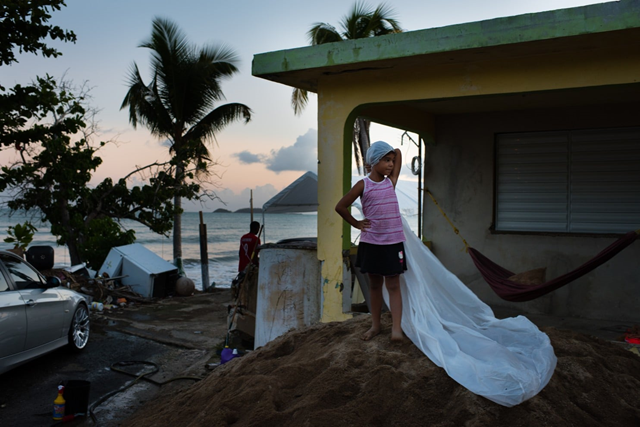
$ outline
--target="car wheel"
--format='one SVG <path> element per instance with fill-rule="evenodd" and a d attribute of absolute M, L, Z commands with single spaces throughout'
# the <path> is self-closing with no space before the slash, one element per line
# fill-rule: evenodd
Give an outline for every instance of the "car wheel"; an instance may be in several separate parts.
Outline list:
<path fill-rule="evenodd" d="M 85 348 L 88 342 L 90 330 L 90 321 L 88 309 L 85 304 L 80 304 L 77 308 L 73 316 L 69 332 L 69 346 L 74 350 L 79 351 Z"/>

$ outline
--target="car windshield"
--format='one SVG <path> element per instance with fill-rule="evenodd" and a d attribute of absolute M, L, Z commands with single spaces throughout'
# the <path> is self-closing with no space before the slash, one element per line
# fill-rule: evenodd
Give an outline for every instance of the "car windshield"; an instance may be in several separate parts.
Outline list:
<path fill-rule="evenodd" d="M 2 256 L 1 258 L 3 263 L 7 269 L 18 289 L 24 289 L 42 284 L 42 281 L 37 272 L 32 269 L 25 263 L 11 256 Z"/>

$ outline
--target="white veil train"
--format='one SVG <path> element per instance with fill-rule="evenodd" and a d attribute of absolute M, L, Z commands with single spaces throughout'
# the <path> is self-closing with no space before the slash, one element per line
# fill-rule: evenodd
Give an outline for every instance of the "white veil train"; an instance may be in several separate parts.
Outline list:
<path fill-rule="evenodd" d="M 557 360 L 548 337 L 524 316 L 502 319 L 495 318 L 491 308 L 484 303 L 452 273 L 448 271 L 414 233 L 403 217 L 403 226 L 406 238 L 405 253 L 408 269 L 400 279 L 403 304 L 402 328 L 411 341 L 435 364 L 445 369 L 449 376 L 472 392 L 502 405 L 512 407 L 534 396 L 544 388 L 553 374 Z M 384 288 L 384 300 L 388 303 L 388 294 Z"/>

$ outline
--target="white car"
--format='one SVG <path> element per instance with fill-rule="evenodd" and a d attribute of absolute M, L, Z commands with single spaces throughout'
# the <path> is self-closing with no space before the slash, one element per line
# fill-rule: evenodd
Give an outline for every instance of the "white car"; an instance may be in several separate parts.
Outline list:
<path fill-rule="evenodd" d="M 0 251 L 0 374 L 63 346 L 68 345 L 75 350 L 83 350 L 88 343 L 90 327 L 89 309 L 87 301 L 81 294 L 62 286 L 60 280 L 56 278 L 47 279 L 23 259 L 10 252 Z"/>

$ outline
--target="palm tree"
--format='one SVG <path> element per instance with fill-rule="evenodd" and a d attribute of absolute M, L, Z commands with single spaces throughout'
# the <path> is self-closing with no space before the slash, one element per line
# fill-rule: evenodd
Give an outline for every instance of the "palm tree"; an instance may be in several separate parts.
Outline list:
<path fill-rule="evenodd" d="M 363 2 L 356 2 L 350 13 L 343 17 L 340 23 L 340 31 L 330 24 L 324 23 L 315 23 L 307 33 L 311 44 L 316 45 L 341 41 L 372 37 L 402 32 L 399 22 L 394 19 L 393 10 L 384 4 L 372 9 Z M 354 124 L 353 143 L 356 162 L 359 172 L 362 162 L 366 155 L 366 151 L 369 146 L 369 121 L 362 118 L 357 118 Z M 308 103 L 308 91 L 297 88 L 293 92 L 291 102 L 295 114 L 299 115 Z"/>
<path fill-rule="evenodd" d="M 239 103 L 216 104 L 225 98 L 220 84 L 222 79 L 230 77 L 238 71 L 236 54 L 229 48 L 211 45 L 198 48 L 190 43 L 177 25 L 166 19 L 154 18 L 150 39 L 138 46 L 151 49 L 151 69 L 154 76 L 148 85 L 143 82 L 135 62 L 129 74 L 129 89 L 123 101 L 121 109 L 129 107 L 129 120 L 135 129 L 139 123 L 147 127 L 155 137 L 169 140 L 176 181 L 183 185 L 191 175 L 187 172 L 189 165 L 198 173 L 207 173 L 207 167 L 210 157 L 206 142 L 215 139 L 216 134 L 229 124 L 243 118 L 246 124 L 251 118 L 251 108 Z M 173 254 L 176 265 L 181 268 L 182 251 L 181 238 L 181 213 L 174 215 L 173 234 Z M 181 195 L 179 189 L 174 196 L 175 207 L 181 212 Z"/>

